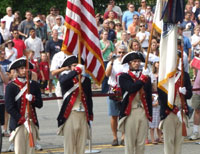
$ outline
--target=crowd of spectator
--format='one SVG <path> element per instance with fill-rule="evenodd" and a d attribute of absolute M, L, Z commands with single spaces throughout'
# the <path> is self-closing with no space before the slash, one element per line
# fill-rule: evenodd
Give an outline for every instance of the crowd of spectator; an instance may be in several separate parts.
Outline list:
<path fill-rule="evenodd" d="M 154 32 L 152 38 L 151 43 L 149 46 L 150 33 L 151 33 L 154 14 L 155 6 L 152 8 L 148 5 L 146 0 L 141 0 L 141 6 L 136 10 L 134 3 L 128 3 L 127 8 L 124 12 L 116 5 L 114 0 L 110 0 L 108 4 L 104 14 L 97 13 L 96 16 L 97 27 L 98 29 L 100 41 L 100 46 L 106 71 L 110 69 L 109 62 L 113 61 L 113 57 L 118 57 L 120 49 L 125 47 L 128 52 L 134 51 L 143 53 L 144 57 L 146 56 L 148 47 L 150 47 L 150 51 L 149 62 L 148 66 L 152 71 L 152 77 L 153 91 L 156 92 L 157 83 L 158 79 L 159 57 L 160 35 Z M 196 67 L 192 67 L 192 64 L 194 57 L 200 57 L 200 37 L 199 33 L 200 29 L 199 23 L 200 19 L 200 9 L 199 0 L 188 0 L 188 1 L 185 7 L 185 15 L 182 23 L 178 23 L 178 27 L 177 38 L 181 38 L 184 52 L 183 56 L 184 62 L 184 70 L 190 74 L 191 81 L 199 82 L 197 76 L 200 69 Z M 152 143 L 162 142 L 161 133 L 158 128 L 159 121 L 159 105 L 156 94 L 152 97 L 154 98 L 152 104 L 153 104 L 154 120 L 149 126 L 151 131 L 150 132 Z M 111 116 L 111 127 L 113 134 L 113 145 L 118 145 L 116 133 L 117 128 L 116 127 L 117 122 L 116 113 L 118 111 L 112 111 L 112 104 L 109 98 L 108 105 L 109 111 L 109 116 Z M 199 134 L 199 119 L 199 110 L 195 108 L 194 126 L 193 133 L 189 139 L 197 139 Z M 110 75 L 106 75 L 105 79 L 103 80 L 102 87 L 102 93 L 107 93 L 110 88 L 115 87 L 107 81 L 110 80 Z M 154 132 L 155 128 L 157 131 L 157 141 L 154 137 Z M 179 46 L 178 50 L 181 50 L 181 46 Z M 194 88 L 200 88 L 200 84 L 198 86 Z M 115 64 L 113 62 L 113 70 Z M 113 71 L 114 74 L 118 71 Z M 119 72 L 119 66 L 118 69 Z"/>
<path fill-rule="evenodd" d="M 47 16 L 39 13 L 35 16 L 29 11 L 26 11 L 24 21 L 22 16 L 19 11 L 15 11 L 13 15 L 12 7 L 7 7 L 5 16 L 1 18 L 0 29 L 0 42 L 1 46 L 0 51 L 0 81 L 6 85 L 12 78 L 13 74 L 6 74 L 8 65 L 14 60 L 28 54 L 34 66 L 33 73 L 36 81 L 38 79 L 41 85 L 42 96 L 45 97 L 48 95 L 44 92 L 48 86 L 49 90 L 49 96 L 52 96 L 52 88 L 53 78 L 50 74 L 49 70 L 53 56 L 60 51 L 61 51 L 62 43 L 66 29 L 63 16 L 59 14 L 59 9 L 55 7 L 50 7 L 50 12 Z M 104 14 L 97 13 L 95 17 L 100 40 L 100 46 L 105 67 L 106 68 L 108 63 L 117 52 L 117 48 L 122 46 L 122 45 L 126 47 L 128 52 L 135 51 L 142 52 L 145 56 L 149 46 L 150 30 L 151 32 L 155 6 L 153 8 L 147 4 L 146 0 L 141 0 L 140 8 L 136 9 L 134 3 L 127 3 L 127 10 L 122 11 L 120 7 L 116 5 L 114 0 L 109 0 Z M 186 71 L 188 72 L 192 70 L 191 80 L 195 80 L 197 75 L 197 69 L 188 67 L 194 57 L 200 55 L 200 34 L 199 36 L 200 28 L 200 4 L 199 0 L 188 0 L 185 9 L 185 16 L 182 23 L 178 23 L 178 35 L 182 36 L 185 55 L 186 59 L 184 61 L 187 66 Z M 155 64 L 160 63 L 156 60 L 159 55 L 159 48 L 160 36 L 155 34 L 151 42 L 150 49 L 150 53 L 149 66 L 155 68 Z M 106 76 L 102 84 L 102 92 L 107 93 L 109 89 L 108 80 Z M 158 70 L 152 73 L 153 78 L 152 82 L 155 82 L 158 74 Z M 153 134 L 153 129 L 158 127 L 150 125 L 152 126 L 152 130 L 151 134 Z M 0 91 L 0 95 L 3 99 L 3 92 Z M 155 106 L 157 106 L 156 101 L 154 101 Z M 5 125 L 5 133 L 7 129 Z M 156 142 L 153 137 L 153 142 Z M 161 139 L 159 135 L 159 142 Z"/>

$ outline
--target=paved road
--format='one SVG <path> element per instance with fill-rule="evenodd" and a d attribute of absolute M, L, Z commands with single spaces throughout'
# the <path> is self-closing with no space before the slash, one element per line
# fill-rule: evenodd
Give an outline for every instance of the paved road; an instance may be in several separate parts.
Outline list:
<path fill-rule="evenodd" d="M 43 151 L 39 151 L 36 153 L 55 154 L 63 154 L 63 139 L 61 136 L 57 136 L 56 134 L 57 130 L 57 125 L 56 118 L 58 114 L 58 110 L 57 103 L 56 101 L 45 101 L 44 103 L 44 107 L 40 110 L 38 110 L 38 115 L 40 123 L 40 136 L 41 140 L 37 143 L 41 144 L 44 150 Z M 94 121 L 92 125 L 93 130 L 93 149 L 95 149 L 100 150 L 102 154 L 123 154 L 124 152 L 124 147 L 121 146 L 113 147 L 110 145 L 112 141 L 112 134 L 111 132 L 109 118 L 107 114 L 107 107 L 106 98 L 104 97 L 95 97 L 93 98 L 94 102 Z M 195 141 L 191 142 L 187 140 L 186 140 L 183 145 L 182 149 L 182 154 L 199 154 L 200 152 L 200 145 L 195 144 Z M 145 154 L 163 154 L 163 144 L 155 145 L 148 144 L 145 148 Z M 3 154 L 7 154 L 6 150 L 8 149 L 9 145 L 8 138 L 4 138 L 3 141 Z M 191 129 L 188 129 L 188 133 L 190 136 L 191 132 Z M 190 125 L 192 124 L 190 121 Z M 119 136 L 120 138 L 120 133 Z"/>

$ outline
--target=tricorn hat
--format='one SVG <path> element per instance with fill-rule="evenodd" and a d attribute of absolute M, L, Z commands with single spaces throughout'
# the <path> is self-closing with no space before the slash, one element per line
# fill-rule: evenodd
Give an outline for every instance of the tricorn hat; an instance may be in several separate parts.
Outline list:
<path fill-rule="evenodd" d="M 128 53 L 122 58 L 122 59 L 121 63 L 124 64 L 136 59 L 140 59 L 142 62 L 146 62 L 145 61 L 143 54 L 141 52 L 137 52 L 133 51 Z"/>
<path fill-rule="evenodd" d="M 66 57 L 63 62 L 61 66 L 62 67 L 64 67 L 72 65 L 74 63 L 78 63 L 78 57 L 74 56 L 75 55 L 71 55 L 67 57 Z M 82 58 L 81 59 L 81 64 L 84 64 L 84 62 Z"/>
<path fill-rule="evenodd" d="M 26 66 L 26 58 L 22 57 L 22 58 L 17 59 L 12 62 L 9 66 L 8 71 L 13 70 L 11 69 L 16 69 L 22 66 Z M 33 69 L 33 64 L 29 62 L 29 69 Z"/>

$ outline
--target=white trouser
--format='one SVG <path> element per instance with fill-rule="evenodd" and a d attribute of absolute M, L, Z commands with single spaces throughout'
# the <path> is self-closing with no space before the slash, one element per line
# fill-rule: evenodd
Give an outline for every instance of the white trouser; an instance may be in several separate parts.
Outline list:
<path fill-rule="evenodd" d="M 64 135 L 64 154 L 84 154 L 85 152 L 86 141 L 88 136 L 88 126 L 86 118 L 86 116 L 85 112 L 72 111 L 69 116 L 67 120 L 64 125 L 63 131 Z"/>
<path fill-rule="evenodd" d="M 178 116 L 171 112 L 166 118 L 164 121 L 163 126 L 164 144 L 164 154 L 181 154 L 181 147 L 184 137 L 183 139 L 182 132 L 182 124 L 177 117 Z"/>
<path fill-rule="evenodd" d="M 140 108 L 132 109 L 130 114 L 127 118 L 125 122 L 125 154 L 144 154 L 145 142 L 145 140 L 147 135 L 148 127 L 148 121 L 145 114 L 145 110 L 143 108 L 139 107 Z"/>
<path fill-rule="evenodd" d="M 35 154 L 35 147 L 32 147 L 32 149 L 29 145 L 29 134 L 27 130 L 24 125 L 23 125 L 19 126 L 19 127 L 14 139 L 14 148 L 15 154 Z M 34 143 L 36 143 L 36 135 L 37 131 L 33 123 L 31 121 L 31 128 L 34 140 Z"/>

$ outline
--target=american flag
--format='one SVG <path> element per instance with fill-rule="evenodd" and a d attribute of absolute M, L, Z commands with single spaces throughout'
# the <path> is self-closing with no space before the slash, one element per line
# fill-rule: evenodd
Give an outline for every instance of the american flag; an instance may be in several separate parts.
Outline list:
<path fill-rule="evenodd" d="M 65 25 L 67 28 L 64 41 L 63 40 L 62 51 L 63 51 L 67 54 L 79 55 L 79 51 L 82 58 L 85 62 L 85 66 L 86 72 L 90 74 L 96 82 L 100 84 L 102 81 L 105 75 L 104 62 L 103 64 L 102 56 L 100 48 L 100 45 L 95 16 L 93 5 L 93 1 L 91 0 L 68 0 L 67 3 L 66 13 L 65 20 Z"/>

